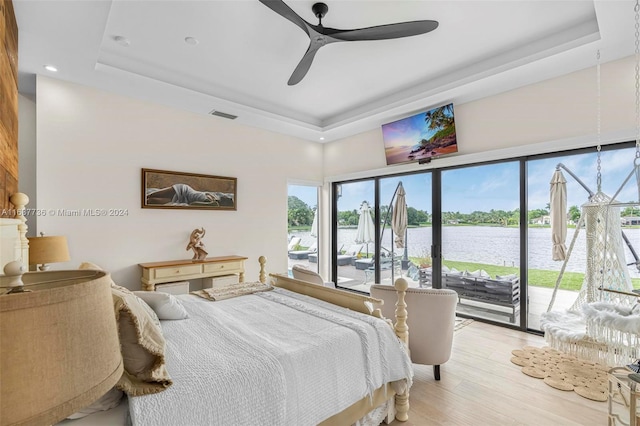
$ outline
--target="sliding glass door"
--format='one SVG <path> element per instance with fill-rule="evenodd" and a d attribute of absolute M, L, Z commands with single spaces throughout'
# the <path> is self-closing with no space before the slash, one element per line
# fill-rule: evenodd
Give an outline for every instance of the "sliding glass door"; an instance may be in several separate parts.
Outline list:
<path fill-rule="evenodd" d="M 458 312 L 515 325 L 520 323 L 520 280 L 519 276 L 520 258 L 520 232 L 519 228 L 520 208 L 520 162 L 503 162 L 493 164 L 447 170 L 442 172 L 442 287 L 456 290 L 460 297 Z"/>
<path fill-rule="evenodd" d="M 333 255 L 333 264 L 336 276 L 334 277 L 337 286 L 363 292 L 368 292 L 370 265 L 368 258 L 374 253 L 375 243 L 375 235 L 371 229 L 374 225 L 375 187 L 375 179 L 366 180 L 344 183 L 337 186 L 336 203 L 337 220 L 336 239 L 336 250 Z"/>
<path fill-rule="evenodd" d="M 422 272 L 422 286 L 430 286 L 431 282 L 424 277 L 431 265 L 432 225 L 432 172 L 426 172 L 385 178 L 380 178 L 380 205 L 379 209 L 380 225 L 380 254 L 378 258 L 380 274 L 378 282 L 391 285 L 395 279 L 401 276 L 405 278 L 411 286 L 419 286 Z M 407 217 L 407 225 L 402 235 L 397 235 L 393 226 L 394 210 L 403 208 L 398 203 L 404 201 L 406 207 Z"/>
<path fill-rule="evenodd" d="M 590 257 L 584 219 L 581 223 L 585 205 L 589 205 L 593 195 L 598 192 L 597 153 L 592 150 L 588 152 L 529 160 L 527 180 L 528 188 L 528 289 L 529 297 L 528 328 L 540 330 L 540 314 L 549 310 L 565 310 L 571 308 L 576 301 L 582 288 Z M 638 198 L 638 188 L 634 178 L 622 185 L 633 167 L 635 152 L 634 148 L 602 150 L 600 159 L 601 177 L 601 191 L 605 197 L 613 197 L 617 192 L 616 201 L 624 203 Z M 624 254 L 623 267 L 627 272 L 635 289 L 640 289 L 640 265 L 637 254 L 640 249 L 640 205 L 630 203 L 619 208 L 618 221 L 623 237 L 621 250 Z M 559 244 L 552 239 L 550 183 L 556 170 L 560 171 L 566 181 L 566 235 L 560 243 L 563 249 L 553 248 Z M 603 229 L 615 224 L 607 224 Z"/>
<path fill-rule="evenodd" d="M 618 252 L 608 256 L 621 267 L 614 273 L 630 277 L 631 291 L 640 292 L 640 203 L 636 176 L 631 174 L 636 158 L 634 144 L 628 143 L 602 147 L 599 163 L 596 149 L 585 149 L 559 154 L 548 154 L 482 164 L 370 178 L 356 181 L 336 183 L 335 239 L 337 251 L 333 255 L 338 285 L 367 293 L 372 283 L 392 284 L 399 276 L 406 278 L 410 287 L 440 287 L 454 289 L 459 295 L 458 313 L 523 329 L 540 330 L 540 316 L 549 309 L 562 310 L 573 306 L 585 279 L 585 272 L 590 264 L 587 237 L 580 219 L 584 205 L 598 189 L 598 163 L 601 171 L 601 191 L 621 206 L 609 225 L 621 228 L 623 245 Z M 551 182 L 556 169 L 563 171 L 567 184 L 566 216 L 555 221 L 567 223 L 566 235 L 558 236 L 551 225 Z M 399 235 L 392 218 L 400 192 L 404 192 L 407 210 L 407 227 Z M 357 226 L 366 215 L 373 221 L 376 234 L 363 237 Z M 564 243 L 567 261 L 553 256 L 560 243 Z"/>

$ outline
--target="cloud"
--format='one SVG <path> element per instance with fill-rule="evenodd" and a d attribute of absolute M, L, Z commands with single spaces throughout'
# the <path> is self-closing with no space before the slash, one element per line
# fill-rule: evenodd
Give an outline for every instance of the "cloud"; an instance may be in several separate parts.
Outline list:
<path fill-rule="evenodd" d="M 443 211 L 458 211 L 464 213 L 481 210 L 488 211 L 492 209 L 510 211 L 518 207 L 519 201 L 519 166 L 517 162 L 503 163 L 450 170 L 443 173 Z"/>

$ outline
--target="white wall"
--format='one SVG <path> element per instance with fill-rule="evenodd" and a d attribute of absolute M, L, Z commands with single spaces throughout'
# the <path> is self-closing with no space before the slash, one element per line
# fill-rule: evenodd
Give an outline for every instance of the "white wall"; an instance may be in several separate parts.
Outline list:
<path fill-rule="evenodd" d="M 67 235 L 72 262 L 54 265 L 54 269 L 75 268 L 81 261 L 91 261 L 110 271 L 117 283 L 133 289 L 140 287 L 138 263 L 191 258 L 192 253 L 185 250 L 190 232 L 197 227 L 204 227 L 207 232 L 204 242 L 210 256 L 231 255 L 248 256 L 246 279 L 258 279 L 258 256 L 266 255 L 268 272 L 287 272 L 287 179 L 322 182 L 322 145 L 238 124 L 225 119 L 194 114 L 132 99 L 44 77 L 37 77 L 37 171 L 38 207 L 44 211 L 63 209 L 128 209 L 126 217 L 62 217 L 49 214 L 38 219 L 38 229 L 49 235 Z M 235 177 L 238 177 L 237 211 L 200 211 L 141 209 L 141 167 Z"/>
<path fill-rule="evenodd" d="M 435 160 L 429 165 L 403 165 L 386 167 L 381 129 L 377 129 L 354 136 L 326 144 L 324 151 L 324 170 L 325 180 L 338 180 L 354 177 L 361 177 L 462 164 L 534 153 L 559 151 L 565 149 L 595 145 L 597 140 L 597 74 L 595 67 L 464 104 L 456 104 L 453 98 L 459 153 Z M 601 65 L 601 133 L 603 144 L 635 139 L 635 57 L 628 58 Z"/>
<path fill-rule="evenodd" d="M 103 265 L 122 285 L 138 288 L 140 273 L 136 263 L 186 258 L 191 255 L 184 250 L 190 230 L 203 225 L 207 230 L 206 244 L 210 255 L 238 254 L 249 257 L 247 278 L 257 277 L 257 256 L 267 255 L 269 272 L 286 271 L 287 181 L 320 182 L 438 167 L 596 145 L 597 96 L 596 71 L 592 68 L 466 104 L 455 104 L 459 154 L 436 160 L 430 165 L 386 166 L 381 131 L 376 129 L 338 141 L 322 145 L 245 126 L 214 117 L 203 116 L 123 97 L 43 77 L 38 77 L 37 118 L 37 169 L 38 207 L 42 209 L 125 208 L 129 212 L 127 217 L 39 217 L 38 230 L 46 233 L 68 235 L 73 262 L 55 266 L 75 268 L 80 261 L 88 260 Z M 238 177 L 238 212 L 156 210 L 140 208 L 140 171 L 143 167 Z M 602 65 L 601 75 L 602 143 L 610 143 L 633 139 L 635 135 L 634 57 Z M 329 197 L 325 186 L 322 199 L 324 214 L 321 246 L 329 248 Z M 323 261 L 320 272 L 326 275 L 329 266 Z"/>
<path fill-rule="evenodd" d="M 29 203 L 27 208 L 35 208 L 37 204 L 36 179 L 36 106 L 35 102 L 23 95 L 19 95 L 18 103 L 19 107 L 19 132 L 18 136 L 19 154 L 19 191 L 29 195 Z M 29 220 L 27 236 L 35 236 L 37 227 L 37 216 L 31 216 Z"/>

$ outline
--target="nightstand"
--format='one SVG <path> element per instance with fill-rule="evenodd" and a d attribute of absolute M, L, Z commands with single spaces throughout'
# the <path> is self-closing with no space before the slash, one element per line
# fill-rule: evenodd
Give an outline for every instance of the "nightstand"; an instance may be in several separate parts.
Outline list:
<path fill-rule="evenodd" d="M 616 367 L 609 370 L 608 403 L 608 426 L 640 426 L 640 383 L 627 378 L 633 372 L 626 367 Z"/>

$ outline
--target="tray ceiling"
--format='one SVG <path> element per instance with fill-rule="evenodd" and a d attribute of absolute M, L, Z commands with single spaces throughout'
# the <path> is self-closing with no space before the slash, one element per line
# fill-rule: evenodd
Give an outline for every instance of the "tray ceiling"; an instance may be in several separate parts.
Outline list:
<path fill-rule="evenodd" d="M 439 21 L 439 28 L 427 34 L 394 40 L 346 42 L 327 45 L 318 52 L 308 74 L 297 86 L 287 86 L 287 81 L 308 46 L 307 34 L 257 1 L 101 1 L 13 0 L 20 33 L 19 55 L 22 92 L 34 91 L 27 84 L 36 73 L 205 114 L 215 110 L 238 116 L 235 121 L 316 141 L 343 138 L 427 108 L 450 102 L 459 104 L 594 65 L 598 48 L 604 62 L 634 54 L 634 1 L 541 1 L 537 0 L 463 1 L 328 1 L 329 11 L 323 22 L 324 26 L 345 29 L 424 19 Z M 286 1 L 291 8 L 310 23 L 318 23 L 311 11 L 312 1 Z M 52 75 L 42 67 L 46 64 L 54 64 L 59 71 Z"/>

